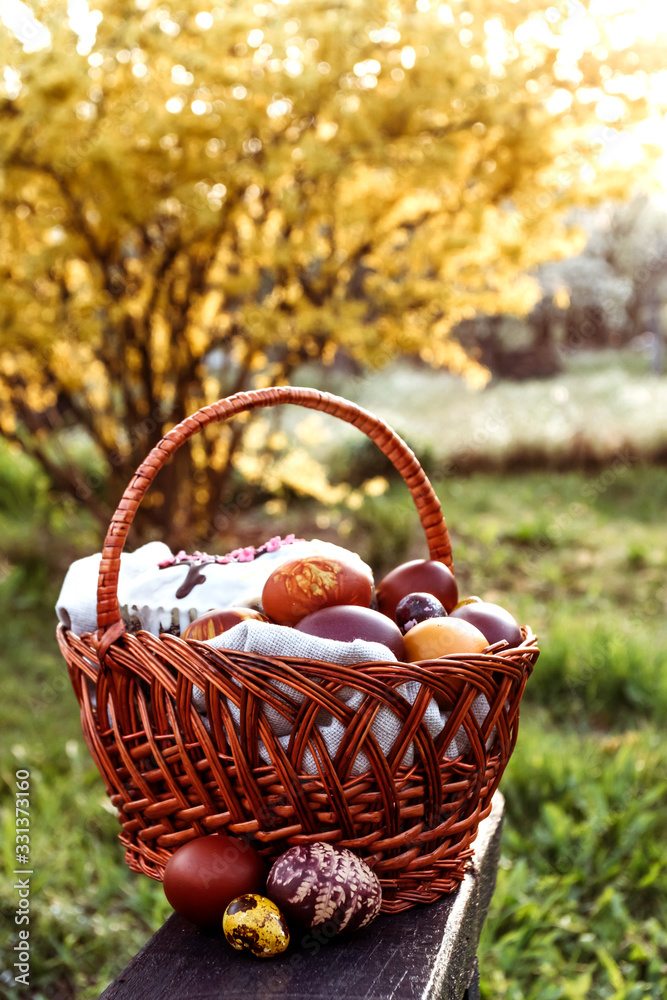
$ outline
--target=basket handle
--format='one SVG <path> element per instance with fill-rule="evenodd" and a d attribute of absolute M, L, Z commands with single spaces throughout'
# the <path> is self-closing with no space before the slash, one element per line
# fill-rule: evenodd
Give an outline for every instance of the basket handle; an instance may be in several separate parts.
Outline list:
<path fill-rule="evenodd" d="M 450 539 L 439 501 L 417 458 L 404 441 L 382 420 L 359 406 L 341 397 L 309 388 L 282 386 L 237 393 L 204 407 L 171 429 L 153 449 L 136 471 L 121 499 L 109 525 L 101 558 L 97 595 L 97 613 L 99 652 L 102 659 L 110 645 L 126 630 L 120 614 L 117 591 L 121 555 L 128 532 L 140 503 L 157 473 L 177 449 L 194 434 L 215 421 L 224 421 L 244 412 L 259 408 L 292 403 L 331 414 L 359 428 L 380 448 L 404 479 L 410 491 L 426 536 L 430 558 L 441 561 L 451 568 L 452 564 Z"/>

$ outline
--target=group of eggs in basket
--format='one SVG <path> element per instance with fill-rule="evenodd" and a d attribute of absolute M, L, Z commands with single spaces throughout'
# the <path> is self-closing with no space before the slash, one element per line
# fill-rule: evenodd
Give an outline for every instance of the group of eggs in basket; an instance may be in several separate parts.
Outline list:
<path fill-rule="evenodd" d="M 262 593 L 262 612 L 244 607 L 210 611 L 196 619 L 183 631 L 183 638 L 206 640 L 223 633 L 241 621 L 250 618 L 293 628 L 316 637 L 349 642 L 357 639 L 384 644 L 402 662 L 423 661 L 451 654 L 477 654 L 502 640 L 512 649 L 523 642 L 521 630 L 512 615 L 503 608 L 472 597 L 460 601 L 454 575 L 444 563 L 434 560 L 413 560 L 396 567 L 380 581 L 373 593 L 373 580 L 362 566 L 323 555 L 313 555 L 288 561 L 277 567 L 266 580 Z"/>

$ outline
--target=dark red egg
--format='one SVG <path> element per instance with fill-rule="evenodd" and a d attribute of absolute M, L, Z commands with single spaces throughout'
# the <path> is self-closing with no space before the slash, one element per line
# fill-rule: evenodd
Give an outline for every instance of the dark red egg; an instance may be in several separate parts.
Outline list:
<path fill-rule="evenodd" d="M 200 926 L 208 926 L 220 923 L 227 905 L 236 897 L 245 893 L 257 893 L 263 891 L 267 872 L 263 860 L 255 850 L 243 840 L 220 834 L 212 834 L 188 842 L 176 850 L 166 865 L 163 882 L 164 892 L 171 906 L 182 916 Z"/>
<path fill-rule="evenodd" d="M 458 588 L 452 571 L 442 562 L 433 560 L 413 560 L 403 564 L 388 573 L 377 586 L 377 597 L 379 610 L 393 620 L 398 602 L 407 595 L 416 592 L 425 592 L 436 597 L 448 613 L 454 608 L 458 600 Z"/>
<path fill-rule="evenodd" d="M 296 629 L 312 635 L 339 641 L 351 642 L 357 639 L 384 644 L 394 653 L 398 660 L 405 661 L 405 649 L 402 635 L 398 626 L 384 615 L 372 609 L 349 605 L 324 608 L 305 617 L 296 625 Z"/>
<path fill-rule="evenodd" d="M 292 626 L 311 613 L 326 607 L 341 605 L 357 605 L 368 609 L 372 596 L 372 577 L 363 568 L 329 556 L 315 555 L 291 560 L 278 566 L 267 579 L 262 592 L 262 608 L 272 621 L 282 625 Z"/>
<path fill-rule="evenodd" d="M 511 614 L 503 608 L 497 605 L 481 601 L 475 601 L 456 608 L 450 613 L 450 617 L 463 619 L 478 628 L 487 638 L 490 646 L 504 639 L 513 648 L 521 644 L 523 637 L 519 626 Z"/>
<path fill-rule="evenodd" d="M 227 631 L 242 621 L 250 619 L 266 622 L 270 620 L 259 611 L 249 608 L 236 607 L 210 611 L 195 619 L 182 633 L 181 637 L 203 641 L 210 639 Z"/>

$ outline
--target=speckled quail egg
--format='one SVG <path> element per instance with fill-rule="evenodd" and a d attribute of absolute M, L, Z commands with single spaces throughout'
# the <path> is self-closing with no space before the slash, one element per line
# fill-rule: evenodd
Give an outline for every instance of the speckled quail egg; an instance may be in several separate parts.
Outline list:
<path fill-rule="evenodd" d="M 274 957 L 282 953 L 288 947 L 290 938 L 288 926 L 282 913 L 272 901 L 260 895 L 249 893 L 240 896 L 231 901 L 225 911 L 223 918 L 223 932 L 226 939 L 231 946 L 240 951 L 245 950 L 260 958 Z"/>

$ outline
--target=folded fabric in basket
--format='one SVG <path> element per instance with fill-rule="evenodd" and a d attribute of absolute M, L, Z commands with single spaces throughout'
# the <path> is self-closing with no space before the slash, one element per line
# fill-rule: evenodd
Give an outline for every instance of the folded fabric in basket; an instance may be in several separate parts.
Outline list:
<path fill-rule="evenodd" d="M 56 612 L 60 622 L 77 635 L 94 632 L 97 628 L 97 587 L 101 556 L 100 552 L 75 561 L 69 567 L 56 604 Z M 152 542 L 144 545 L 133 552 L 122 552 L 120 559 L 119 581 L 118 585 L 119 603 L 124 603 L 124 593 L 137 578 L 141 578 L 150 570 L 156 573 L 160 561 L 170 557 L 172 553 L 168 546 L 161 542 Z"/>
<path fill-rule="evenodd" d="M 311 636 L 290 628 L 249 620 L 240 623 L 221 635 L 207 641 L 208 645 L 221 650 L 230 649 L 244 651 L 275 658 L 297 657 L 349 666 L 372 661 L 395 661 L 396 657 L 388 648 L 379 643 L 362 641 L 343 642 Z M 370 730 L 384 755 L 389 754 L 402 728 L 402 718 L 385 704 L 378 710 Z M 345 734 L 345 725 L 332 714 L 323 710 L 318 715 L 316 723 L 330 758 L 334 759 Z M 291 722 L 265 702 L 262 709 L 280 745 L 287 750 L 291 733 Z M 449 717 L 448 713 L 441 713 L 435 701 L 431 698 L 423 720 L 433 739 L 440 733 Z M 349 686 L 340 689 L 335 696 L 354 711 L 359 709 L 366 697 L 364 692 Z M 417 681 L 406 681 L 395 688 L 411 705 L 415 700 L 421 686 Z M 272 681 L 273 686 L 300 706 L 306 697 L 287 683 Z M 350 773 L 356 777 L 369 769 L 370 763 L 365 753 L 359 752 Z M 307 774 L 317 774 L 317 764 L 310 749 L 306 749 L 300 767 Z M 206 716 L 205 694 L 198 688 L 193 689 L 193 703 L 202 716 Z M 401 763 L 410 767 L 414 762 L 414 744 L 410 743 Z M 458 735 L 448 746 L 446 755 L 451 758 L 459 757 Z M 240 710 L 228 698 L 228 705 L 236 726 L 240 723 Z M 267 749 L 260 740 L 260 755 L 266 763 L 271 763 Z M 459 733 L 467 740 L 462 728 Z"/>

